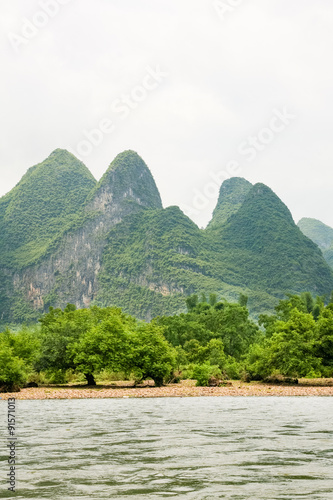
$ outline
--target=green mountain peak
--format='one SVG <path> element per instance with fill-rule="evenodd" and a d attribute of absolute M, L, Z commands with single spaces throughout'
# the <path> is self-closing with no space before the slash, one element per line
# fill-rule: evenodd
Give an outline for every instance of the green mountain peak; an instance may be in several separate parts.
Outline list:
<path fill-rule="evenodd" d="M 238 211 L 252 187 L 252 184 L 244 178 L 234 177 L 224 181 L 221 186 L 218 201 L 211 220 L 207 228 L 214 228 L 223 226 L 227 222 L 231 215 L 232 215 Z"/>
<path fill-rule="evenodd" d="M 271 238 L 273 233 L 287 227 L 292 227 L 298 231 L 295 225 L 290 211 L 274 192 L 267 186 L 261 183 L 257 183 L 251 188 L 239 210 L 234 214 L 230 218 L 223 233 L 225 238 L 227 234 L 237 246 L 248 249 L 254 249 L 259 250 L 271 244 Z"/>
<path fill-rule="evenodd" d="M 311 240 L 304 236 L 296 225 L 288 208 L 270 188 L 260 183 L 253 186 L 237 213 L 231 216 L 226 226 L 221 232 L 220 237 L 232 261 L 243 262 L 243 284 L 259 285 L 267 291 L 275 289 L 275 294 L 279 289 L 282 295 L 287 290 L 296 292 L 306 290 L 321 294 L 333 288 L 333 275 L 325 261 L 319 249 Z"/>
<path fill-rule="evenodd" d="M 94 178 L 86 166 L 73 155 L 65 150 L 58 149 L 42 162 L 30 168 L 15 187 L 0 200 L 0 231 L 3 237 L 0 242 L 0 262 L 10 266 L 15 265 L 26 265 L 43 253 L 52 240 L 63 228 L 71 223 L 83 209 L 84 203 L 87 196 L 96 183 Z"/>
<path fill-rule="evenodd" d="M 318 295 L 330 294 L 333 288 L 333 274 L 317 245 L 303 234 L 295 224 L 289 210 L 273 191 L 262 183 L 253 185 L 242 178 L 230 178 L 222 184 L 219 199 L 211 222 L 206 231 L 202 231 L 177 207 L 162 208 L 161 198 L 152 175 L 142 158 L 135 151 L 124 151 L 115 158 L 98 184 L 85 165 L 66 150 L 56 149 L 41 163 L 30 168 L 20 181 L 0 202 L 0 317 L 5 321 L 24 321 L 28 318 L 35 318 L 50 306 L 63 307 L 69 302 L 81 307 L 96 303 L 123 307 L 125 311 L 142 318 L 150 318 L 160 314 L 171 314 L 184 308 L 184 295 L 203 292 L 234 300 L 242 293 L 248 295 L 250 308 L 255 314 L 272 309 L 277 299 L 288 293 L 308 291 Z"/>
<path fill-rule="evenodd" d="M 143 159 L 134 151 L 129 150 L 121 153 L 113 160 L 108 169 L 99 182 L 89 198 L 94 201 L 98 206 L 100 197 L 108 196 L 108 202 L 114 202 L 118 203 L 124 201 L 133 202 L 146 208 L 154 208 L 152 209 L 162 208 L 162 203 L 160 195 L 152 174 Z"/>

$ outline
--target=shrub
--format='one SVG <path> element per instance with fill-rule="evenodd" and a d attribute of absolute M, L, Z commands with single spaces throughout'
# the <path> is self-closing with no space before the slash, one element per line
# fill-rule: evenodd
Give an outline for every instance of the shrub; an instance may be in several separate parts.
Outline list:
<path fill-rule="evenodd" d="M 53 369 L 55 370 L 50 369 L 45 372 L 45 379 L 48 381 L 45 383 L 52 384 L 65 384 L 67 381 L 66 376 L 66 372 L 60 369 Z"/>
<path fill-rule="evenodd" d="M 244 370 L 244 366 L 233 358 L 229 357 L 229 358 L 226 363 L 224 369 L 224 371 L 228 378 L 232 380 L 240 380 L 241 378 L 242 373 Z"/>
<path fill-rule="evenodd" d="M 209 382 L 213 377 L 216 379 L 221 379 L 222 377 L 221 371 L 218 366 L 214 365 L 213 366 L 207 363 L 199 365 L 196 365 L 193 370 L 193 378 L 197 381 L 195 386 L 209 386 Z"/>
<path fill-rule="evenodd" d="M 19 390 L 19 386 L 21 386 L 25 384 L 27 377 L 27 370 L 24 361 L 16 356 L 13 355 L 13 350 L 9 347 L 3 344 L 0 348 L 0 386 L 3 392 L 10 392 L 13 390 Z"/>

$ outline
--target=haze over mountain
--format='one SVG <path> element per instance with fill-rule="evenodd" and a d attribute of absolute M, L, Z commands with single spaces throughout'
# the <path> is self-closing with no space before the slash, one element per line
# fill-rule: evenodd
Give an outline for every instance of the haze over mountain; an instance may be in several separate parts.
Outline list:
<path fill-rule="evenodd" d="M 207 229 L 201 230 L 177 207 L 163 208 L 158 189 L 147 166 L 136 152 L 126 151 L 118 155 L 98 183 L 83 164 L 67 151 L 57 149 L 41 164 L 29 169 L 17 186 L 0 200 L 1 255 L 0 260 L 0 315 L 2 322 L 18 322 L 34 320 L 50 306 L 63 307 L 69 302 L 84 308 L 92 304 L 121 306 L 126 312 L 146 319 L 162 314 L 171 314 L 184 309 L 184 296 L 193 293 L 216 293 L 221 297 L 237 300 L 240 293 L 248 295 L 250 308 L 253 314 L 270 310 L 283 294 L 310 291 L 315 294 L 329 294 L 333 289 L 333 274 L 317 245 L 304 235 L 295 224 L 289 210 L 269 188 L 262 184 L 252 185 L 243 178 L 229 179 L 222 184 L 217 205 Z"/>

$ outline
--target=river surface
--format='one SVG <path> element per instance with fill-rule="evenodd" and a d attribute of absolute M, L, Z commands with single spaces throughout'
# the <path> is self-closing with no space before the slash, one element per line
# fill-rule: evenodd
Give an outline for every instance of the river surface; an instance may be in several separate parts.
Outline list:
<path fill-rule="evenodd" d="M 163 498 L 196 499 L 307 499 L 333 499 L 333 398 L 315 397 L 202 397 L 196 398 L 53 400 L 31 401 L 16 401 L 18 474 L 15 498 L 20 499 L 159 499 Z M 14 497 L 12 493 L 6 491 L 5 476 L 7 472 L 6 431 L 7 401 L 0 401 L 0 412 L 2 433 L 0 498 Z"/>

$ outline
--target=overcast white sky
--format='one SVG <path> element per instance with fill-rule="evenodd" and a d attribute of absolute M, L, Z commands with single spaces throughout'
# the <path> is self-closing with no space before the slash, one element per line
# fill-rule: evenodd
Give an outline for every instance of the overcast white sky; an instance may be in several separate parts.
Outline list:
<path fill-rule="evenodd" d="M 218 7 L 210 0 L 10 0 L 0 5 L 1 59 L 0 97 L 1 101 L 0 169 L 0 195 L 4 194 L 16 184 L 29 167 L 43 160 L 56 148 L 67 148 L 85 163 L 98 180 L 114 157 L 124 149 L 134 149 L 141 155 L 153 173 L 165 206 L 178 205 L 201 226 L 205 226 L 216 203 L 217 193 L 213 178 L 221 177 L 231 161 L 240 164 L 237 173 L 252 182 L 262 182 L 270 186 L 290 208 L 296 221 L 303 216 L 318 218 L 333 227 L 332 195 L 333 191 L 333 97 L 333 1 L 326 0 L 221 0 Z M 99 127 L 107 119 L 112 125 L 112 131 L 92 138 L 98 145 L 87 144 L 87 133 Z M 294 116 L 283 121 L 272 120 L 279 112 Z M 158 77 L 147 76 L 155 71 L 159 73 Z M 254 148 L 245 143 L 254 141 Z"/>

